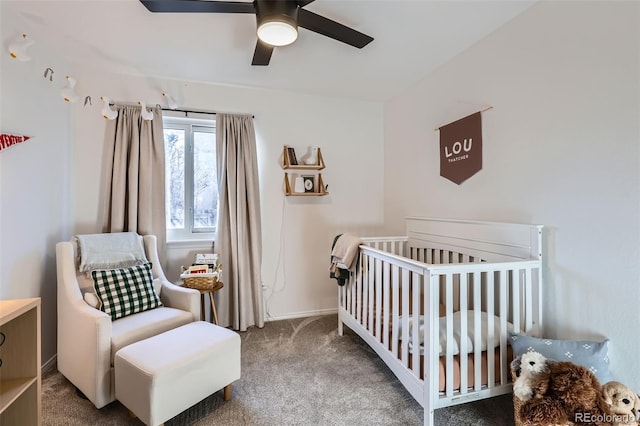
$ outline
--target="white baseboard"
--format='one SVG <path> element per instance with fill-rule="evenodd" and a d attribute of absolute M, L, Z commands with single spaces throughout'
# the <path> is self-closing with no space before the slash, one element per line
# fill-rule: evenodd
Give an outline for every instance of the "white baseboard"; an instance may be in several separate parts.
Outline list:
<path fill-rule="evenodd" d="M 337 314 L 338 310 L 337 308 L 332 308 L 328 309 L 310 311 L 307 311 L 292 313 L 280 316 L 271 316 L 267 314 L 265 316 L 265 322 L 275 321 L 288 319 L 301 318 L 307 317 L 324 315 Z"/>

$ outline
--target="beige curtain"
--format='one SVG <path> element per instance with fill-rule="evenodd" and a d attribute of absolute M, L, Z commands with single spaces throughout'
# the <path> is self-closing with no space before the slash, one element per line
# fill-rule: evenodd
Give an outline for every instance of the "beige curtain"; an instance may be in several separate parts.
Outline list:
<path fill-rule="evenodd" d="M 217 159 L 219 194 L 218 220 L 216 242 L 215 246 L 223 266 L 223 276 L 224 288 L 216 293 L 219 324 L 223 326 L 231 326 L 234 330 L 246 331 L 249 326 L 264 327 L 263 302 L 261 284 L 261 225 L 256 143 L 252 117 L 226 114 L 216 114 Z"/>
<path fill-rule="evenodd" d="M 165 171 L 164 138 L 161 107 L 152 108 L 153 120 L 147 121 L 142 119 L 140 106 L 113 106 L 119 112 L 116 120 L 107 120 L 105 134 L 105 153 L 103 161 L 104 185 L 103 232 L 113 232 L 134 231 L 142 235 L 151 234 L 156 235 L 158 242 L 158 251 L 161 263 L 165 263 L 166 233 L 165 204 Z"/>

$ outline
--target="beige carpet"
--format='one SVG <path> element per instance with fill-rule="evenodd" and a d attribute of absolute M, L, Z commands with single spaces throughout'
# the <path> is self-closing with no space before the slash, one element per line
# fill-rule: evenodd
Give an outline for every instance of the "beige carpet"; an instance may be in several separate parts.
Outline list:
<path fill-rule="evenodd" d="M 224 402 L 220 391 L 168 421 L 166 425 L 260 425 L 332 425 L 422 425 L 423 410 L 377 356 L 356 334 L 347 329 L 343 337 L 337 335 L 337 315 L 268 322 L 263 329 L 252 328 L 242 334 L 242 378 L 234 384 L 232 401 Z M 46 373 L 43 378 L 43 424 L 60 426 L 75 425 L 141 425 L 140 420 L 128 417 L 128 410 L 117 401 L 98 411 L 89 401 L 79 397 L 70 383 L 55 369 Z M 436 424 L 451 426 L 463 425 L 486 426 L 513 425 L 513 411 L 510 396 L 503 396 L 436 411 Z"/>

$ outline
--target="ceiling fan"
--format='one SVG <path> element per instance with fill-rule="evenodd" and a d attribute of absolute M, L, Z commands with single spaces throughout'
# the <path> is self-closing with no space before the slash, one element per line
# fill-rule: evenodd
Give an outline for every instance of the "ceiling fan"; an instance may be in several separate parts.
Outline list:
<path fill-rule="evenodd" d="M 253 0 L 253 2 L 228 1 L 190 0 L 139 0 L 150 12 L 189 13 L 249 13 L 256 14 L 258 38 L 253 56 L 252 65 L 268 65 L 275 47 L 290 44 L 296 40 L 298 26 L 334 39 L 361 49 L 372 41 L 372 37 L 310 11 L 302 8 L 315 0 Z"/>

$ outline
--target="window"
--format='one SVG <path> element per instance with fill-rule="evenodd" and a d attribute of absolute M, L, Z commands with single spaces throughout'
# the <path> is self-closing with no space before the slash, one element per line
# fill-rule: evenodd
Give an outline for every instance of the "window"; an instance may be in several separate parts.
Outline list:
<path fill-rule="evenodd" d="M 209 119 L 179 118 L 163 116 L 164 127 L 166 180 L 166 204 L 167 240 L 214 239 L 217 220 L 218 192 L 217 178 L 215 120 Z"/>

